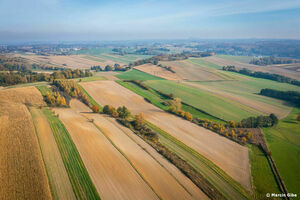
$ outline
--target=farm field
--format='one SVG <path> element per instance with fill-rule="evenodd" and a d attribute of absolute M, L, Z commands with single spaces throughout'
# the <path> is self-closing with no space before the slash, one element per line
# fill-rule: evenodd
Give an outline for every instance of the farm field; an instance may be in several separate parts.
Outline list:
<path fill-rule="evenodd" d="M 50 186 L 52 195 L 54 199 L 74 199 L 76 198 L 70 181 L 65 167 L 61 157 L 60 152 L 58 148 L 50 126 L 42 110 L 31 106 L 30 110 L 34 123 L 41 150 L 46 168 Z"/>
<path fill-rule="evenodd" d="M 0 92 L 0 150 L 1 154 L 0 161 L 0 189 L 1 199 L 39 199 L 52 199 L 45 167 L 43 161 L 35 131 L 31 115 L 24 103 L 31 104 L 36 106 L 40 106 L 44 105 L 42 97 L 37 89 L 33 87 L 28 87 L 26 88 L 22 88 L 2 90 Z"/>
<path fill-rule="evenodd" d="M 91 110 L 76 100 L 71 100 L 71 108 L 58 108 L 54 109 L 56 113 L 58 113 L 60 119 L 66 127 L 72 139 L 76 146 L 86 168 L 102 200 L 103 199 L 158 199 L 156 195 L 133 168 L 123 156 L 97 128 L 87 119 L 78 112 L 89 111 Z"/>
<path fill-rule="evenodd" d="M 245 118 L 262 114 L 262 113 L 254 109 L 236 102 L 232 102 L 231 100 L 225 99 L 209 92 L 194 88 L 183 84 L 165 80 L 157 81 L 150 80 L 145 82 L 145 84 L 157 90 L 160 90 L 166 93 L 172 93 L 175 97 L 179 97 L 182 101 L 199 109 L 214 116 L 226 121 L 231 120 L 239 121 Z"/>
<path fill-rule="evenodd" d="M 275 66 L 277 65 L 259 66 L 251 64 L 243 63 L 235 61 L 229 60 L 231 59 L 226 59 L 215 56 L 212 56 L 203 58 L 202 59 L 217 65 L 222 66 L 233 65 L 237 67 L 238 68 L 246 68 L 253 71 L 259 71 L 273 73 L 278 74 L 292 78 L 298 80 L 300 80 L 300 71 L 295 70 L 291 70 L 290 65 L 289 64 L 288 68 L 282 67 L 285 65 Z M 297 65 L 299 64 L 294 64 Z"/>
<path fill-rule="evenodd" d="M 102 53 L 104 54 L 95 55 L 94 58 L 106 60 L 110 60 L 119 63 L 128 64 L 133 62 L 139 60 L 147 58 L 152 57 L 151 55 L 140 55 L 130 54 L 122 55 L 114 54 L 110 54 Z"/>
<path fill-rule="evenodd" d="M 255 57 L 249 56 L 239 56 L 227 55 L 217 54 L 216 57 L 228 60 L 235 61 L 243 63 L 249 64 L 249 62 Z"/>
<path fill-rule="evenodd" d="M 279 122 L 276 126 L 268 128 L 264 128 L 262 129 L 264 133 L 267 143 L 272 153 L 273 158 L 285 183 L 287 187 L 289 192 L 298 191 L 300 190 L 300 177 L 298 171 L 299 171 L 300 161 L 299 157 L 300 149 L 300 123 L 295 119 L 300 112 L 300 108 L 294 108 L 290 114 L 285 118 Z"/>
<path fill-rule="evenodd" d="M 120 129 L 133 141 L 145 151 L 150 155 L 178 181 L 185 189 L 188 193 L 190 193 L 193 198 L 198 199 L 207 199 L 206 195 L 188 178 L 175 166 L 170 162 L 167 160 L 155 150 L 147 143 L 141 138 L 135 134 L 129 129 L 125 127 L 112 118 L 107 118 L 108 120 Z"/>
<path fill-rule="evenodd" d="M 192 62 L 196 59 L 190 60 L 192 59 L 186 59 L 188 60 L 174 61 L 168 61 L 158 62 L 161 64 L 165 66 L 170 66 L 176 73 L 181 79 L 188 81 L 211 81 L 222 80 L 226 80 L 229 78 L 222 75 L 211 63 L 209 67 L 205 64 L 201 63 L 201 67 L 200 68 L 199 63 L 194 64 L 196 63 Z"/>
<path fill-rule="evenodd" d="M 201 127 L 173 115 L 165 112 L 148 103 L 141 97 L 131 91 L 112 81 L 102 81 L 98 82 L 80 83 L 89 94 L 101 105 L 109 104 L 115 106 L 115 107 L 124 105 L 130 109 L 134 115 L 143 112 L 147 121 L 149 121 L 163 130 L 169 132 L 174 137 L 181 141 L 192 148 L 205 157 L 213 162 L 245 187 L 251 190 L 250 175 L 248 149 Z M 186 127 L 183 130 L 182 127 Z"/>
<path fill-rule="evenodd" d="M 178 75 L 177 74 L 162 68 L 155 65 L 149 64 L 145 64 L 135 67 L 135 69 L 136 69 L 143 72 L 147 73 L 154 76 L 160 77 L 164 79 L 171 80 L 175 80 L 179 81 L 183 79 Z"/>
<path fill-rule="evenodd" d="M 193 197 L 182 187 L 180 181 L 182 180 L 177 180 L 163 167 L 150 155 L 131 139 L 127 135 L 123 130 L 118 127 L 107 118 L 102 116 L 98 114 L 86 114 L 87 117 L 94 119 L 94 123 L 106 137 L 110 140 L 129 161 L 143 178 L 153 189 L 158 196 L 163 199 L 192 199 Z M 199 188 L 195 187 L 196 192 L 202 193 L 201 198 L 207 199 L 206 195 L 201 192 Z M 128 128 L 127 131 L 131 131 Z"/>
<path fill-rule="evenodd" d="M 276 181 L 269 163 L 266 157 L 262 151 L 257 146 L 251 145 L 249 148 L 251 164 L 251 172 L 253 179 L 252 178 L 252 183 L 254 187 L 254 194 L 256 199 L 260 199 L 265 197 L 265 194 L 271 191 L 275 193 L 280 193 L 280 190 L 277 185 Z"/>
<path fill-rule="evenodd" d="M 134 69 L 131 70 L 117 75 L 116 76 L 117 78 L 125 80 L 134 80 L 132 79 L 137 80 L 162 80 L 162 78 L 148 74 L 144 72 Z"/>
<path fill-rule="evenodd" d="M 218 96 L 218 97 L 226 99 L 242 104 L 260 112 L 265 115 L 271 114 L 272 113 L 276 114 L 279 118 L 283 118 L 287 116 L 291 110 L 292 106 L 286 104 L 284 101 L 271 98 L 260 95 L 258 95 L 261 89 L 268 88 L 278 89 L 285 90 L 291 90 L 300 91 L 300 88 L 298 87 L 283 83 L 261 79 L 251 79 L 247 80 L 241 80 L 218 82 L 185 82 L 185 84 L 193 87 L 210 93 Z"/>
<path fill-rule="evenodd" d="M 84 55 L 80 55 L 60 56 L 52 56 L 54 55 L 46 56 L 36 55 L 32 54 L 34 55 L 18 55 L 24 58 L 29 60 L 32 63 L 37 63 L 47 65 L 70 68 L 77 69 L 88 69 L 92 66 L 97 65 L 104 66 L 108 64 L 112 65 L 116 63 L 116 61 L 111 61 L 113 60 L 106 59 L 102 62 L 97 61 L 89 59 L 87 59 Z M 119 63 L 122 64 L 124 63 Z"/>

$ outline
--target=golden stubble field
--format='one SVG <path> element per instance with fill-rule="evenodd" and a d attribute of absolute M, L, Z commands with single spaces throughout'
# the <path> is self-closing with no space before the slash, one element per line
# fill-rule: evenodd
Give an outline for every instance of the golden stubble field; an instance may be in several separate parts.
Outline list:
<path fill-rule="evenodd" d="M 0 171 L 0 199 L 52 199 L 47 176 L 35 131 L 31 115 L 24 103 L 38 106 L 39 105 L 44 105 L 42 97 L 37 89 L 33 87 L 29 87 L 25 88 L 11 89 L 1 90 L 0 93 Z"/>
<path fill-rule="evenodd" d="M 60 56 L 53 56 L 55 55 L 45 56 L 37 55 L 31 54 L 33 55 L 17 55 L 29 60 L 32 63 L 36 63 L 61 67 L 71 68 L 75 69 L 77 68 L 84 69 L 88 69 L 92 66 L 99 65 L 104 68 L 106 65 L 112 65 L 116 63 L 116 62 L 107 59 L 100 62 L 101 61 L 92 60 L 85 57 L 85 55 L 80 55 Z"/>
<path fill-rule="evenodd" d="M 242 146 L 216 134 L 210 131 L 185 120 L 168 113 L 167 113 L 148 103 L 140 96 L 112 81 L 95 81 L 97 82 L 84 83 L 80 83 L 90 95 L 101 105 L 105 105 L 109 104 L 115 107 L 126 105 L 135 115 L 143 111 L 147 120 L 170 134 L 179 140 L 192 148 L 210 160 L 222 169 L 233 178 L 249 190 L 251 190 L 251 181 L 248 149 Z"/>

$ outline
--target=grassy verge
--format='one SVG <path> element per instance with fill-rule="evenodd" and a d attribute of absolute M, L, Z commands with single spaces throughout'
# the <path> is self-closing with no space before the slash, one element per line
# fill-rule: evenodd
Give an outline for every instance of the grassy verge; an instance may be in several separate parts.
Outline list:
<path fill-rule="evenodd" d="M 100 198 L 83 163 L 74 143 L 73 142 L 68 132 L 64 126 L 58 118 L 47 108 L 43 108 L 44 113 L 47 118 L 53 133 L 59 149 L 65 166 L 73 188 L 75 194 L 78 199 L 100 199 Z"/>
<path fill-rule="evenodd" d="M 35 86 L 41 93 L 44 97 L 46 94 L 46 92 L 48 92 L 52 93 L 52 90 L 45 85 L 38 85 L 40 86 Z"/>
<path fill-rule="evenodd" d="M 81 82 L 87 82 L 96 81 L 103 80 L 107 80 L 107 78 L 103 76 L 94 76 L 96 75 L 93 76 L 80 78 L 70 79 L 75 81 L 78 82 L 80 81 Z"/>
<path fill-rule="evenodd" d="M 294 108 L 289 116 L 279 122 L 276 126 L 269 128 L 262 128 L 265 135 L 266 141 L 272 153 L 272 156 L 277 166 L 281 176 L 289 192 L 294 193 L 300 190 L 300 175 L 299 171 L 300 161 L 299 154 L 300 156 L 300 122 L 296 120 L 296 116 L 300 114 L 300 108 Z"/>
<path fill-rule="evenodd" d="M 5 88 L 9 89 L 10 88 L 15 88 L 24 87 L 35 86 L 42 85 L 46 85 L 49 83 L 47 82 L 35 82 L 31 83 L 27 83 L 14 85 L 9 86 L 5 87 Z"/>
<path fill-rule="evenodd" d="M 249 194 L 242 186 L 214 164 L 203 156 L 198 153 L 194 150 L 181 142 L 164 131 L 152 124 L 147 121 L 147 125 L 157 133 L 158 133 L 161 143 L 176 154 L 182 159 L 186 161 L 198 172 L 220 191 L 227 199 L 245 199 L 249 198 Z"/>
<path fill-rule="evenodd" d="M 267 193 L 281 193 L 277 185 L 276 181 L 269 163 L 264 153 L 257 146 L 251 145 L 249 148 L 251 167 L 252 183 L 254 191 L 254 195 L 255 199 L 263 199 Z"/>
<path fill-rule="evenodd" d="M 81 90 L 87 97 L 89 101 L 92 105 L 93 106 L 94 105 L 98 106 L 100 112 L 101 110 L 102 112 L 102 106 L 95 101 L 86 91 L 80 84 L 77 84 Z"/>
<path fill-rule="evenodd" d="M 157 92 L 150 88 L 149 90 L 142 89 L 142 88 L 130 82 L 116 81 L 116 82 L 139 95 L 151 102 L 154 105 L 163 110 L 167 111 L 169 107 L 162 104 L 165 100 L 168 100 L 166 98 L 159 94 Z M 189 112 L 194 116 L 192 117 L 197 117 L 203 119 L 207 119 L 214 122 L 219 123 L 224 123 L 224 121 L 220 120 L 219 119 L 205 113 L 201 112 L 198 110 L 192 107 L 185 104 L 182 105 L 182 110 Z"/>

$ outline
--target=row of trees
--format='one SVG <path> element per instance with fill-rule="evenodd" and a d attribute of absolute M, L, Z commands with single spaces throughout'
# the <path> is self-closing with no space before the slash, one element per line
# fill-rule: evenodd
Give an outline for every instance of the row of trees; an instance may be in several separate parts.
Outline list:
<path fill-rule="evenodd" d="M 275 98 L 287 101 L 294 104 L 299 107 L 300 107 L 300 93 L 295 91 L 282 91 L 271 89 L 262 89 L 260 92 L 260 94 L 266 96 Z"/>
<path fill-rule="evenodd" d="M 171 106 L 170 107 L 168 111 L 176 115 L 186 119 L 187 120 L 192 121 L 193 119 L 193 118 L 192 114 L 181 109 L 182 105 L 181 103 L 181 99 L 179 98 L 173 98 L 172 100 L 168 100 L 163 103 L 167 106 Z"/>
<path fill-rule="evenodd" d="M 174 70 L 171 66 L 167 66 L 160 64 L 157 65 L 157 66 L 167 70 L 173 73 L 176 73 Z"/>
<path fill-rule="evenodd" d="M 212 56 L 215 54 L 212 52 L 185 52 L 183 53 L 173 54 L 163 55 L 153 56 L 153 57 L 140 60 L 134 62 L 129 64 L 130 67 L 135 66 L 143 65 L 144 64 L 151 63 L 155 65 L 157 65 L 159 61 L 171 61 L 188 59 L 190 57 L 203 57 Z"/>
<path fill-rule="evenodd" d="M 131 68 L 126 66 L 124 67 L 121 66 L 117 63 L 116 62 L 113 66 L 111 65 L 106 65 L 103 70 L 102 67 L 100 65 L 94 66 L 91 67 L 91 70 L 93 70 L 97 72 L 104 71 L 126 71 L 130 69 Z"/>
<path fill-rule="evenodd" d="M 234 66 L 223 66 L 222 70 L 223 69 L 225 71 L 230 71 L 246 75 L 258 78 L 262 78 L 272 80 L 279 82 L 287 83 L 295 85 L 300 86 L 300 81 L 287 77 L 278 74 L 274 74 L 263 72 L 254 71 L 254 72 L 245 68 L 244 68 L 240 70 L 238 69 Z"/>
<path fill-rule="evenodd" d="M 0 72 L 0 85 L 2 86 L 6 86 L 25 83 L 29 83 L 43 81 L 51 82 L 55 79 L 65 79 L 80 78 L 85 77 L 92 76 L 92 74 L 89 70 L 83 71 L 78 69 L 74 70 L 69 69 L 61 71 L 56 71 L 50 74 L 48 73 L 40 73 L 29 71 L 16 71 L 18 72 L 10 71 Z"/>
<path fill-rule="evenodd" d="M 250 62 L 250 64 L 260 65 L 262 66 L 266 65 L 279 64 L 285 64 L 296 63 L 300 63 L 300 60 L 287 58 L 278 58 L 271 56 L 269 57 L 253 58 Z"/>
<path fill-rule="evenodd" d="M 91 107 L 91 104 L 86 96 L 75 82 L 71 80 L 54 80 L 53 82 L 53 86 L 54 85 L 66 95 L 68 95 L 74 98 L 76 98 L 80 100 L 85 104 L 90 107 Z"/>

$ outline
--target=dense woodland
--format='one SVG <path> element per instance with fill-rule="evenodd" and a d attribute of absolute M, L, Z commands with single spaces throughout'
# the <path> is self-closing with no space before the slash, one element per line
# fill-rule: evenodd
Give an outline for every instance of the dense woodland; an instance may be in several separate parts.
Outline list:
<path fill-rule="evenodd" d="M 260 65 L 262 66 L 266 65 L 279 64 L 287 64 L 296 63 L 300 63 L 300 60 L 298 59 L 281 58 L 278 58 L 270 56 L 270 57 L 253 58 L 250 62 L 250 64 Z"/>
<path fill-rule="evenodd" d="M 300 86 L 300 81 L 287 77 L 277 74 L 273 74 L 264 72 L 252 71 L 245 68 L 239 70 L 234 66 L 223 66 L 222 70 L 223 69 L 225 71 L 230 71 L 246 75 L 258 78 L 262 78 L 272 80 L 279 82 L 292 84 L 295 85 Z"/>
<path fill-rule="evenodd" d="M 295 91 L 282 91 L 271 89 L 262 89 L 260 92 L 260 94 L 266 96 L 275 98 L 287 101 L 294 104 L 299 107 L 300 107 L 300 93 Z"/>

